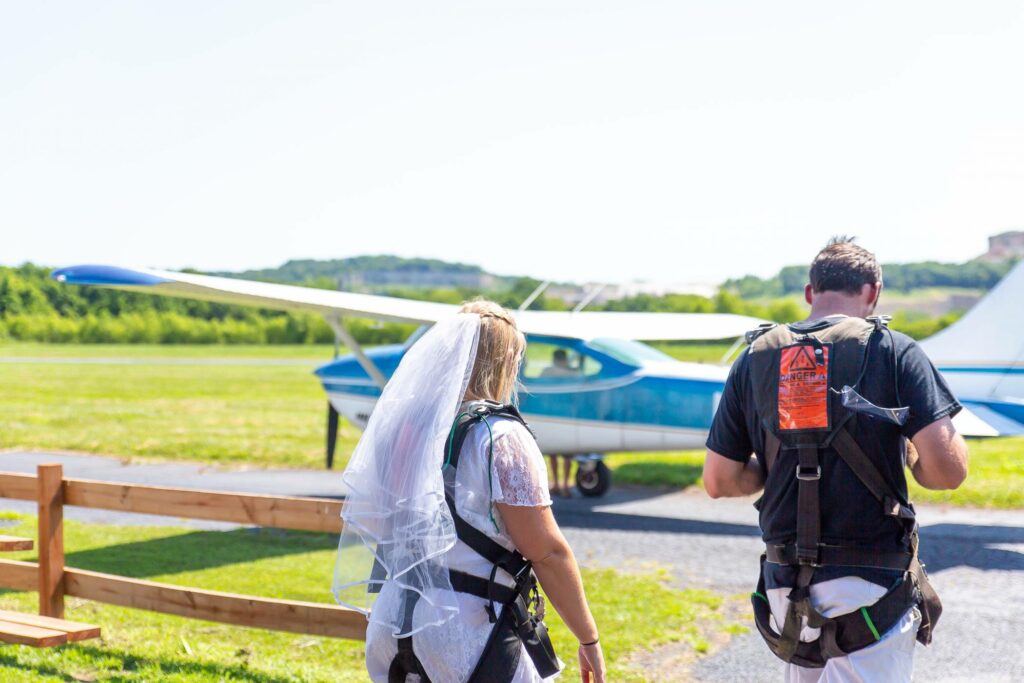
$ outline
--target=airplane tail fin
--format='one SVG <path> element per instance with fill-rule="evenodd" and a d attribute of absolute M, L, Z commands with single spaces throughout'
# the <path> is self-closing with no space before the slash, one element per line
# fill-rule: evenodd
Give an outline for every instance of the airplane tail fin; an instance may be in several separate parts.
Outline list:
<path fill-rule="evenodd" d="M 1024 261 L 1021 261 L 984 297 L 955 324 L 920 343 L 922 347 L 941 371 L 960 400 L 980 419 L 1000 434 L 1024 434 Z"/>

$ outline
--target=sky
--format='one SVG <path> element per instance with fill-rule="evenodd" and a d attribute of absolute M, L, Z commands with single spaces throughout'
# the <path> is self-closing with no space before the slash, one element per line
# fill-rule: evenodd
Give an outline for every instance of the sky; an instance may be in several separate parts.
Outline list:
<path fill-rule="evenodd" d="M 175 269 L 236 270 L 277 265 L 291 258 L 331 258 L 384 253 L 476 263 L 493 272 L 559 280 L 711 282 L 808 262 L 832 233 L 854 234 L 884 262 L 963 261 L 985 251 L 987 235 L 1024 227 L 1024 6 L 1017 2 L 810 2 L 601 0 L 372 2 L 56 2 L 4 3 L 0 17 L 0 265 L 106 263 Z"/>

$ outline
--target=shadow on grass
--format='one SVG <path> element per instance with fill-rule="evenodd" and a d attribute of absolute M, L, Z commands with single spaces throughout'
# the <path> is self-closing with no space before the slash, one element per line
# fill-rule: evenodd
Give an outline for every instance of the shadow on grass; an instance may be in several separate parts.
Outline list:
<path fill-rule="evenodd" d="M 243 665 L 225 665 L 212 662 L 183 661 L 171 659 L 140 657 L 121 650 L 76 644 L 58 647 L 53 650 L 57 660 L 63 664 L 63 655 L 70 650 L 81 656 L 82 661 L 69 662 L 59 668 L 53 664 L 20 661 L 18 657 L 7 652 L 0 653 L 0 667 L 22 670 L 40 676 L 50 676 L 68 681 L 85 679 L 71 677 L 69 669 L 94 668 L 98 680 L 117 682 L 124 681 L 153 680 L 137 678 L 141 674 L 149 675 L 155 673 L 162 675 L 179 674 L 201 675 L 210 680 L 241 680 L 259 683 L 290 683 L 294 681 L 294 677 L 285 677 L 254 671 Z"/>
<path fill-rule="evenodd" d="M 335 535 L 262 528 L 245 528 L 228 531 L 198 531 L 150 540 L 118 544 L 87 550 L 71 552 L 66 555 L 67 566 L 137 578 L 206 569 L 241 563 L 247 563 L 262 559 L 336 548 L 338 539 Z"/>

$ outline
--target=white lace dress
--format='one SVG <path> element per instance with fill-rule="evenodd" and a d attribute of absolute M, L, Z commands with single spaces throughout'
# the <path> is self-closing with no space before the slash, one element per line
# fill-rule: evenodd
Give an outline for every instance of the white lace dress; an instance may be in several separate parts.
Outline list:
<path fill-rule="evenodd" d="M 485 610 L 486 601 L 473 595 L 456 593 L 460 609 L 457 617 L 440 626 L 428 627 L 414 634 L 412 640 L 414 651 L 433 683 L 460 683 L 467 680 L 477 663 L 492 627 Z M 493 433 L 493 461 L 491 475 L 493 501 L 516 506 L 547 506 L 551 505 L 546 465 L 533 437 L 519 422 L 508 418 L 492 416 L 489 420 Z M 494 523 L 489 515 L 491 498 L 488 494 L 488 430 L 482 423 L 471 428 L 459 457 L 455 495 L 457 510 L 466 521 L 508 549 L 515 549 L 497 509 L 493 510 Z M 397 652 L 397 641 L 388 630 L 371 623 L 367 632 L 366 655 L 368 672 L 375 683 L 387 683 L 388 670 Z M 449 568 L 487 578 L 493 566 L 459 540 L 448 554 Z M 542 679 L 524 649 L 513 683 L 533 683 L 556 678 Z M 390 582 L 385 582 L 377 601 L 395 600 L 398 592 Z M 509 586 L 513 585 L 512 577 L 499 568 L 498 580 Z"/>

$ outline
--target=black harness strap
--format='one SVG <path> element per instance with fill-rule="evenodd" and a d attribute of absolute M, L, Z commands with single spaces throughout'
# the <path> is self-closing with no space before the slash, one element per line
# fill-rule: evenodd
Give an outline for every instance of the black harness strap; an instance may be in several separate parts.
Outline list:
<path fill-rule="evenodd" d="M 898 500 L 896 493 L 869 457 L 856 441 L 847 428 L 839 430 L 833 438 L 832 443 L 835 450 L 863 484 L 879 502 L 885 504 L 886 500 Z"/>
<path fill-rule="evenodd" d="M 904 570 L 908 569 L 908 554 L 904 552 L 880 552 L 869 547 L 843 546 L 819 544 L 819 564 L 824 565 L 836 565 Z M 765 551 L 767 561 L 783 565 L 799 565 L 795 543 L 767 545 Z"/>
<path fill-rule="evenodd" d="M 781 634 L 772 629 L 771 613 L 762 572 L 757 589 L 752 598 L 756 626 L 771 650 L 782 659 L 802 667 L 821 668 L 830 657 L 843 656 L 871 645 L 898 623 L 909 608 L 919 601 L 919 593 L 913 581 L 901 581 L 876 603 L 853 612 L 832 618 L 823 617 L 804 599 L 787 611 L 787 618 Z M 798 639 L 805 615 L 809 627 L 821 629 L 821 636 L 815 641 L 803 642 Z M 807 571 L 814 569 L 806 566 Z"/>
<path fill-rule="evenodd" d="M 772 469 L 778 457 L 781 446 L 781 442 L 775 434 L 767 429 L 764 433 L 765 450 L 764 457 L 765 455 L 764 465 L 766 473 Z"/>
<path fill-rule="evenodd" d="M 796 477 L 798 481 L 798 506 L 796 552 L 798 562 L 803 565 L 819 565 L 820 525 L 821 527 L 819 488 L 821 473 L 818 447 L 814 445 L 800 445 L 798 449 L 798 465 L 796 469 Z"/>
<path fill-rule="evenodd" d="M 755 402 L 764 427 L 764 471 L 773 472 L 783 450 L 796 451 L 797 517 L 795 542 L 766 546 L 758 588 L 752 597 L 757 628 L 775 654 L 785 661 L 807 667 L 822 667 L 829 658 L 842 656 L 871 645 L 896 624 L 912 606 L 919 605 L 923 618 L 917 639 L 926 645 L 931 639 L 931 629 L 942 608 L 917 557 L 918 536 L 914 508 L 903 500 L 849 431 L 854 414 L 834 402 L 835 386 L 856 386 L 866 370 L 871 335 L 885 327 L 880 320 L 859 321 L 850 319 L 822 331 L 824 342 L 808 334 L 797 337 L 785 328 L 761 330 L 752 338 L 751 374 L 756 387 Z M 830 545 L 821 543 L 820 485 L 822 449 L 833 449 L 870 493 L 878 500 L 887 516 L 895 518 L 902 526 L 908 551 L 880 552 L 867 547 Z M 830 346 L 828 426 L 820 429 L 792 429 L 779 433 L 778 413 L 782 349 L 792 347 L 794 341 Z M 874 604 L 851 613 L 832 618 L 823 617 L 810 602 L 810 588 L 817 566 L 830 565 L 891 568 L 906 572 L 903 579 Z M 797 579 L 788 596 L 788 606 L 780 634 L 774 631 L 765 587 L 763 562 L 768 562 L 799 567 Z M 800 642 L 800 634 L 804 627 L 820 629 L 820 635 L 814 642 Z"/>
<path fill-rule="evenodd" d="M 430 679 L 414 651 L 411 635 L 398 639 L 397 644 L 398 651 L 389 668 L 388 675 L 388 683 L 406 683 L 409 674 L 414 674 L 420 676 L 420 683 L 430 683 Z M 405 609 L 402 628 L 404 632 L 412 629 L 413 614 L 420 595 L 414 591 L 409 591 L 411 598 L 405 602 Z"/>
<path fill-rule="evenodd" d="M 548 677 L 559 671 L 558 662 L 542 620 L 542 612 L 531 563 L 518 551 L 508 549 L 466 521 L 458 512 L 451 488 L 446 486 L 445 500 L 453 521 L 458 539 L 493 565 L 490 575 L 487 579 L 456 570 L 449 569 L 449 579 L 454 590 L 476 596 L 487 601 L 485 608 L 493 625 L 482 655 L 466 683 L 508 683 L 515 676 L 523 648 L 527 652 L 541 676 Z M 514 419 L 530 429 L 515 407 L 484 402 L 473 405 L 454 427 L 445 446 L 448 466 L 457 470 L 461 450 L 472 426 L 492 416 L 502 416 Z M 398 652 L 389 669 L 389 683 L 405 683 L 407 674 L 418 674 L 423 683 L 431 683 L 412 648 L 412 636 L 398 639 Z M 511 575 L 515 586 L 510 587 L 496 580 L 499 567 Z M 414 600 L 407 602 L 405 631 L 411 629 Z M 494 604 L 505 606 L 499 618 Z M 530 604 L 538 605 L 537 614 L 531 614 Z"/>

